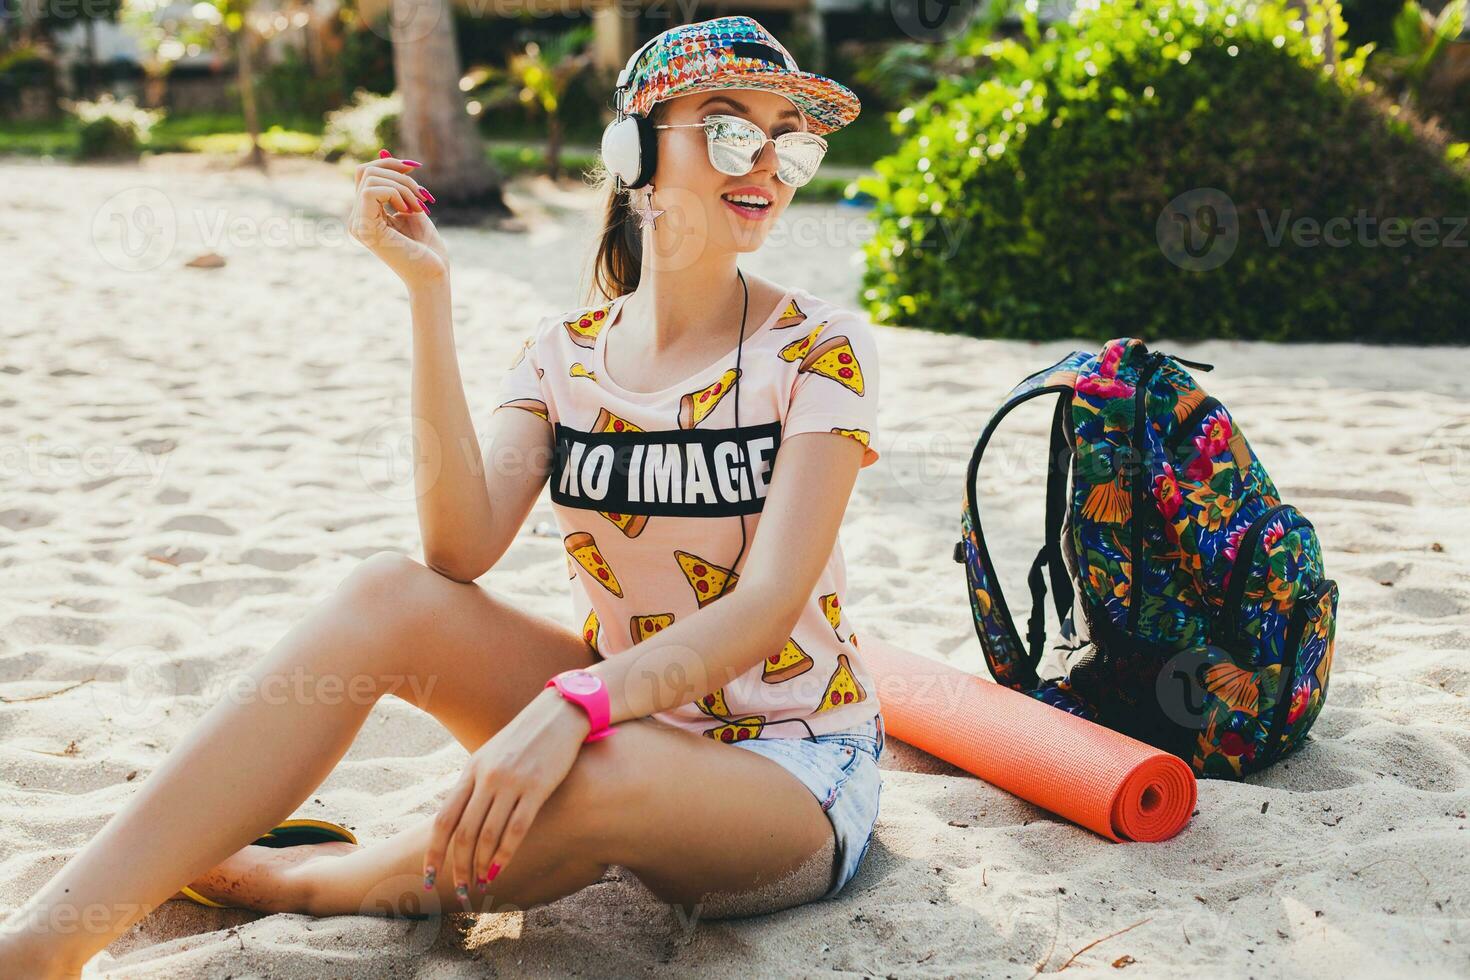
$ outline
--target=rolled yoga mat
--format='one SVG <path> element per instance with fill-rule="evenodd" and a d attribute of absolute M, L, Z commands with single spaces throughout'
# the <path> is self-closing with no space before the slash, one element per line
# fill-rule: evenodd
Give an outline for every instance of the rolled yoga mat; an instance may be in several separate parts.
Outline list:
<path fill-rule="evenodd" d="M 1194 773 L 1182 759 L 1127 736 L 1048 705 L 1036 699 L 933 660 L 873 639 L 862 643 L 861 658 L 879 688 L 878 697 L 887 733 L 967 771 L 997 787 L 1115 841 L 1161 841 L 1176 835 L 1190 820 L 1198 795 Z"/>

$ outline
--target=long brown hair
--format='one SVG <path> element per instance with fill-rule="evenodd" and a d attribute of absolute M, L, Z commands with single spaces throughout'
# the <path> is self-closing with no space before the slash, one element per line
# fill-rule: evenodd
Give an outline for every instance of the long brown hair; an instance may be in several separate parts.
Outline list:
<path fill-rule="evenodd" d="M 590 285 L 584 282 L 585 305 L 592 305 L 604 300 L 609 301 L 637 289 L 640 280 L 642 252 L 642 230 L 631 208 L 632 196 L 627 192 L 615 191 L 615 179 L 601 161 L 588 174 L 589 182 L 601 191 L 601 202 L 597 210 L 603 215 L 603 222 L 592 264 Z M 649 112 L 650 122 L 659 123 L 665 118 L 666 103 L 656 103 Z"/>

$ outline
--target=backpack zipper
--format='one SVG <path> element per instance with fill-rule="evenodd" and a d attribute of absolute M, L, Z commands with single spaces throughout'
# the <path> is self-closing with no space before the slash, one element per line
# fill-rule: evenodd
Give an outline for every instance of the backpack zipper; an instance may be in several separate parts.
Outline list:
<path fill-rule="evenodd" d="M 1209 414 L 1222 407 L 1222 403 L 1217 399 L 1211 396 L 1206 396 L 1178 425 L 1165 443 L 1165 447 L 1171 456 L 1175 454 L 1186 436 Z"/>
<path fill-rule="evenodd" d="M 1222 646 L 1237 641 L 1235 634 L 1238 628 L 1238 609 L 1242 601 L 1252 556 L 1258 542 L 1266 527 L 1275 516 L 1293 505 L 1283 503 L 1272 507 L 1252 521 L 1243 535 L 1237 549 L 1237 554 L 1232 566 L 1230 584 L 1222 604 L 1220 620 L 1220 635 L 1217 642 Z"/>
<path fill-rule="evenodd" d="M 1146 402 L 1148 383 L 1166 356 L 1159 351 L 1149 352 L 1148 359 L 1137 380 L 1135 391 L 1135 412 L 1133 442 L 1135 454 L 1132 492 L 1133 500 L 1132 547 L 1130 556 L 1131 570 L 1127 632 L 1135 634 L 1140 616 L 1142 599 L 1140 587 L 1142 575 L 1143 522 L 1148 498 L 1146 456 Z"/>
<path fill-rule="evenodd" d="M 1272 719 L 1261 760 L 1255 768 L 1259 770 L 1269 767 L 1280 757 L 1284 744 L 1290 704 L 1295 687 L 1294 681 L 1300 648 L 1308 620 L 1315 621 L 1321 618 L 1318 606 L 1324 581 L 1310 582 L 1296 598 L 1284 642 L 1280 682 Z"/>

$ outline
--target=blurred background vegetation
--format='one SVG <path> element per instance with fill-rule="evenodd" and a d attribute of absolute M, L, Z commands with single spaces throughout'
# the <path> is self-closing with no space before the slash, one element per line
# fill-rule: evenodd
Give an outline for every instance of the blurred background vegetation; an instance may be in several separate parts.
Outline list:
<path fill-rule="evenodd" d="M 855 123 L 834 135 L 821 175 L 798 196 L 866 209 L 874 224 L 862 297 L 875 319 L 994 337 L 1145 335 L 1464 343 L 1470 230 L 1455 224 L 1470 215 L 1470 48 L 1465 0 L 1184 0 L 1087 0 L 1074 6 L 1039 6 L 1036 0 L 985 3 L 944 39 L 912 37 L 912 0 L 776 0 L 752 13 L 792 50 L 801 66 L 838 78 L 858 92 L 865 110 Z M 446 36 L 391 43 L 387 0 L 93 0 L 0 6 L 0 152 L 64 159 L 132 160 L 145 153 L 224 154 L 261 167 L 283 155 L 364 161 L 384 145 L 411 156 L 416 146 L 456 146 L 473 160 L 439 167 L 436 197 L 496 207 L 503 181 L 521 175 L 576 182 L 593 167 L 616 70 L 645 39 L 670 26 L 666 11 L 567 5 L 502 16 L 440 0 Z M 1363 214 L 1343 245 L 1302 234 L 1296 223 Z M 1229 246 L 1225 262 L 1205 270 L 1192 248 Z M 1218 189 L 1233 210 L 1190 195 Z M 688 11 L 690 21 L 725 11 Z"/>
<path fill-rule="evenodd" d="M 868 243 L 864 298 L 878 320 L 988 335 L 1454 343 L 1466 340 L 1470 304 L 1470 171 L 1454 118 L 1428 117 L 1414 108 L 1441 104 L 1429 39 L 1408 37 L 1375 70 L 1372 42 L 1357 45 L 1336 4 L 1284 0 L 1102 0 L 1045 29 L 1027 12 L 1018 38 L 974 30 L 948 51 L 951 59 L 928 94 L 895 117 L 903 145 L 857 185 L 874 197 L 878 231 Z M 1408 36 L 1463 29 L 1463 2 L 1427 19 L 1414 5 L 1388 28 Z"/>

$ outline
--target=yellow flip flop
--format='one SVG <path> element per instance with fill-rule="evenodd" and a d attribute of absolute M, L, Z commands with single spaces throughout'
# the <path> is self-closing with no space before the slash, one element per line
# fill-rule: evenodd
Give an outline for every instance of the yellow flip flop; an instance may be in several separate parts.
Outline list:
<path fill-rule="evenodd" d="M 348 828 L 331 822 L 306 818 L 293 818 L 282 823 L 251 843 L 271 847 L 286 847 L 335 841 L 342 841 L 355 844 L 359 841 Z M 179 889 L 183 895 L 196 903 L 213 908 L 233 908 L 207 898 L 187 886 Z"/>

